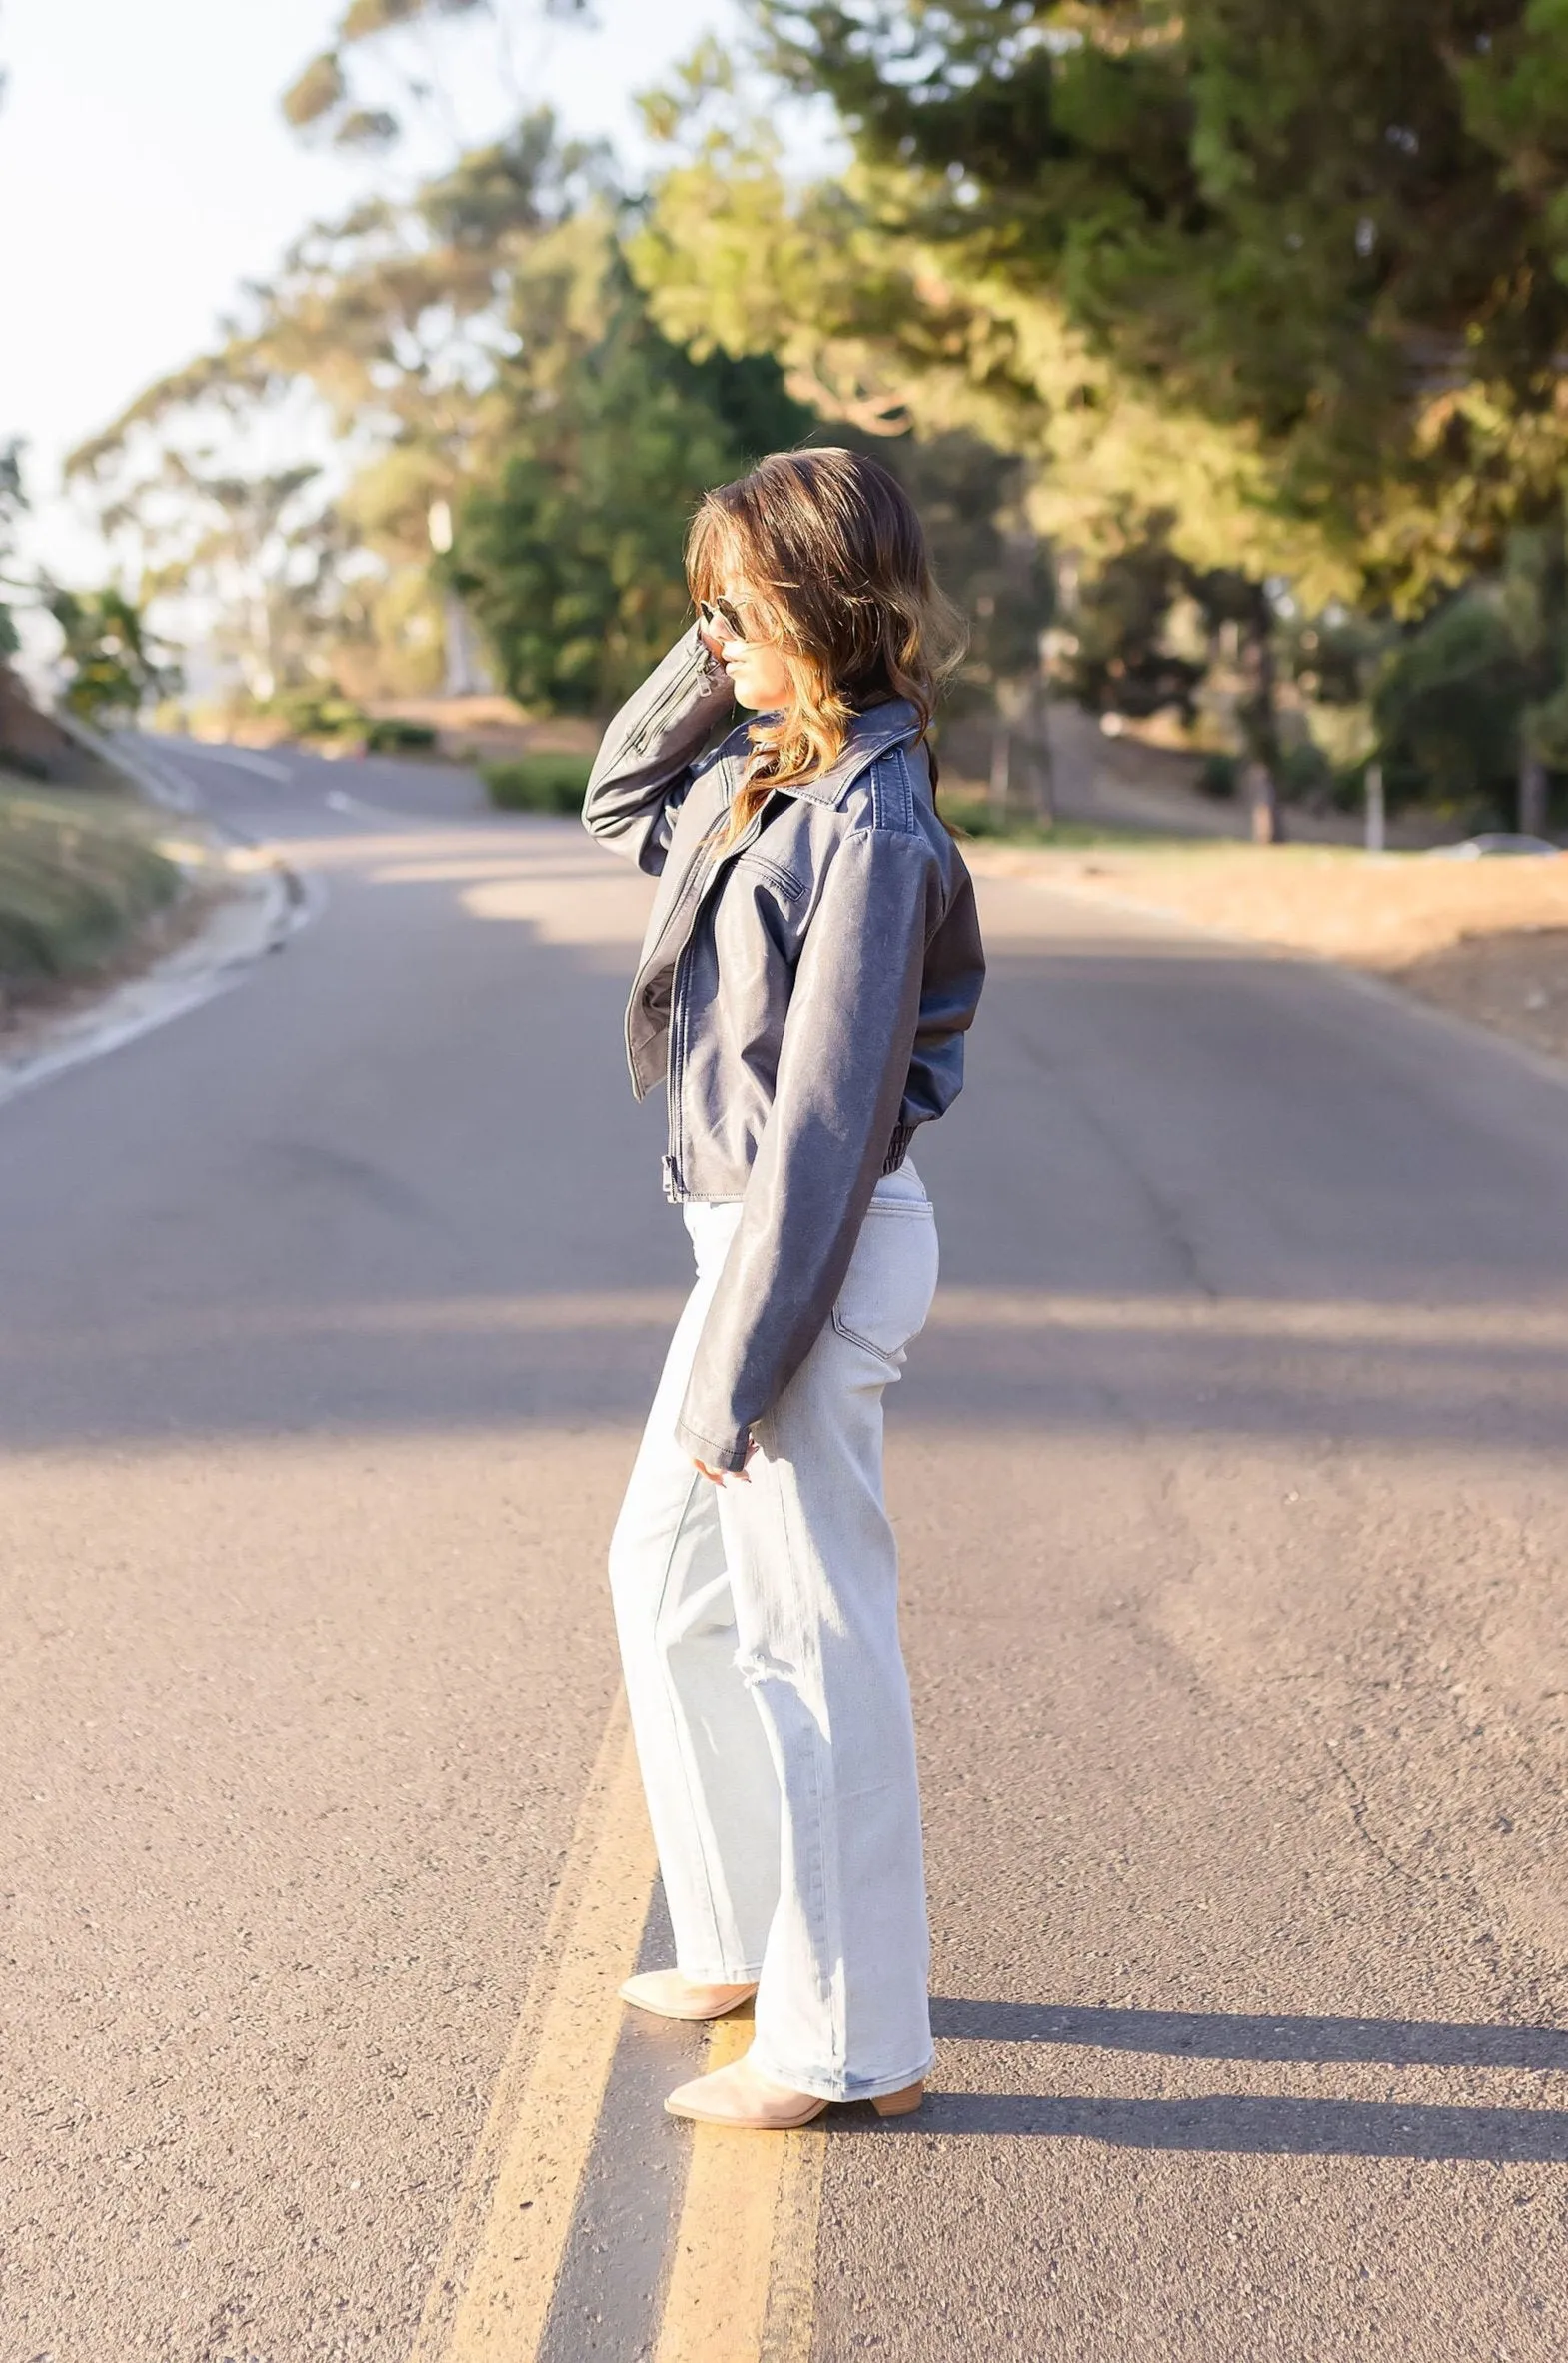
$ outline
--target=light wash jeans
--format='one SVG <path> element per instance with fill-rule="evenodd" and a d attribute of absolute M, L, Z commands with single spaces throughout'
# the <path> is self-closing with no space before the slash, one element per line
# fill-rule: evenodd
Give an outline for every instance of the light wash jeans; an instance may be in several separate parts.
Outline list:
<path fill-rule="evenodd" d="M 929 2066 L 928 1943 L 912 1718 L 897 1628 L 897 1561 L 882 1492 L 882 1395 L 929 1310 L 938 1270 L 934 1214 L 908 1163 L 878 1184 L 832 1317 L 769 1417 L 758 1424 L 749 1479 L 718 1486 L 698 1474 L 672 1434 L 703 1320 L 740 1212 L 737 1201 L 686 1206 L 698 1277 L 673 1339 L 611 1546 L 611 1575 L 630 1709 L 682 1972 L 697 1982 L 759 1982 L 752 2059 L 766 2073 L 795 2090 L 836 2101 L 876 2096 L 922 2078 Z"/>

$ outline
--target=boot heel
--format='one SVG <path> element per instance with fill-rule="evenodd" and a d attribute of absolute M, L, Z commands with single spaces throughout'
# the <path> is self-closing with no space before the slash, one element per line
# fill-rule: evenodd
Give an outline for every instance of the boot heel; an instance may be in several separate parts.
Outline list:
<path fill-rule="evenodd" d="M 923 2098 L 924 2086 L 922 2080 L 894 2092 L 873 2097 L 872 2104 L 875 2113 L 882 2118 L 900 2117 L 918 2110 Z"/>

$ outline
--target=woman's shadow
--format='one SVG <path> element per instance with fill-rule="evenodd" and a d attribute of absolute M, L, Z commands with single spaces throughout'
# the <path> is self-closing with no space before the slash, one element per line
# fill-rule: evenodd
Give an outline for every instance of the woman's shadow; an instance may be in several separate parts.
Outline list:
<path fill-rule="evenodd" d="M 1160 2099 L 985 2093 L 936 2088 L 917 2117 L 877 2129 L 904 2139 L 915 2134 L 1076 2137 L 1144 2149 L 1520 2162 L 1568 2162 L 1568 2110 L 1225 2094 Z M 1219 2015 L 940 1998 L 932 2002 L 932 2025 L 938 2039 L 1053 2044 L 1198 2059 L 1568 2071 L 1568 2031 L 1539 2027 L 1344 2018 Z"/>

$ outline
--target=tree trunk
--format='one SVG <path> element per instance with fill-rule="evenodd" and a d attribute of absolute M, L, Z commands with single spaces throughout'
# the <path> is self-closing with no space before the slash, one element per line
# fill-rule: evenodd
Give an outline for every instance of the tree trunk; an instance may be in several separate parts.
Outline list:
<path fill-rule="evenodd" d="M 1054 819 L 1054 798 L 1043 682 L 1038 675 L 1029 678 L 1003 680 L 996 685 L 992 726 L 989 801 L 994 825 L 1050 826 Z"/>
<path fill-rule="evenodd" d="M 1383 854 L 1386 844 L 1386 815 L 1383 773 L 1381 764 L 1372 761 L 1366 765 L 1364 780 L 1365 795 L 1364 838 L 1365 850 L 1370 854 Z"/>
<path fill-rule="evenodd" d="M 1245 766 L 1243 776 L 1244 790 L 1249 813 L 1250 837 L 1255 844 L 1272 845 L 1284 842 L 1285 832 L 1275 782 L 1267 765 L 1254 759 Z"/>
<path fill-rule="evenodd" d="M 1056 821 L 1056 793 L 1049 699 L 1043 681 L 1036 678 L 1032 691 L 1030 710 L 1031 769 L 1033 774 L 1035 817 L 1041 828 L 1053 829 Z"/>
<path fill-rule="evenodd" d="M 1245 687 L 1237 710 L 1247 757 L 1243 772 L 1243 786 L 1250 812 L 1250 834 L 1255 843 L 1272 845 L 1284 841 L 1285 833 L 1276 786 L 1280 751 L 1275 695 L 1276 673 L 1272 636 L 1273 620 L 1261 587 L 1255 592 L 1255 613 L 1244 630 L 1240 663 Z"/>
<path fill-rule="evenodd" d="M 1544 836 L 1547 822 L 1547 769 L 1539 756 L 1526 748 L 1521 751 L 1518 772 L 1517 829 L 1521 835 Z"/>
<path fill-rule="evenodd" d="M 1010 723 L 998 704 L 992 720 L 989 786 L 989 803 L 992 822 L 998 829 L 1004 828 L 1009 818 L 1012 765 L 1012 733 Z"/>

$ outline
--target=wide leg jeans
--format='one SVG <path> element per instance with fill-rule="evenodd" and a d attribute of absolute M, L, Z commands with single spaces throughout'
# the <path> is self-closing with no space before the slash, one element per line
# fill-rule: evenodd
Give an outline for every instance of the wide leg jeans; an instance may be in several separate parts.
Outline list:
<path fill-rule="evenodd" d="M 687 1206 L 698 1277 L 673 1339 L 611 1546 L 611 1578 L 632 1721 L 682 1971 L 695 1982 L 759 1982 L 752 2059 L 769 2076 L 833 2102 L 868 2097 L 917 2081 L 929 2068 L 928 1943 L 912 1718 L 897 1626 L 897 1558 L 882 1491 L 882 1398 L 930 1307 L 938 1266 L 934 1215 L 910 1165 L 879 1182 L 831 1319 L 770 1416 L 758 1424 L 748 1480 L 715 1485 L 697 1472 L 672 1433 L 704 1318 L 741 1210 L 736 1202 Z"/>

